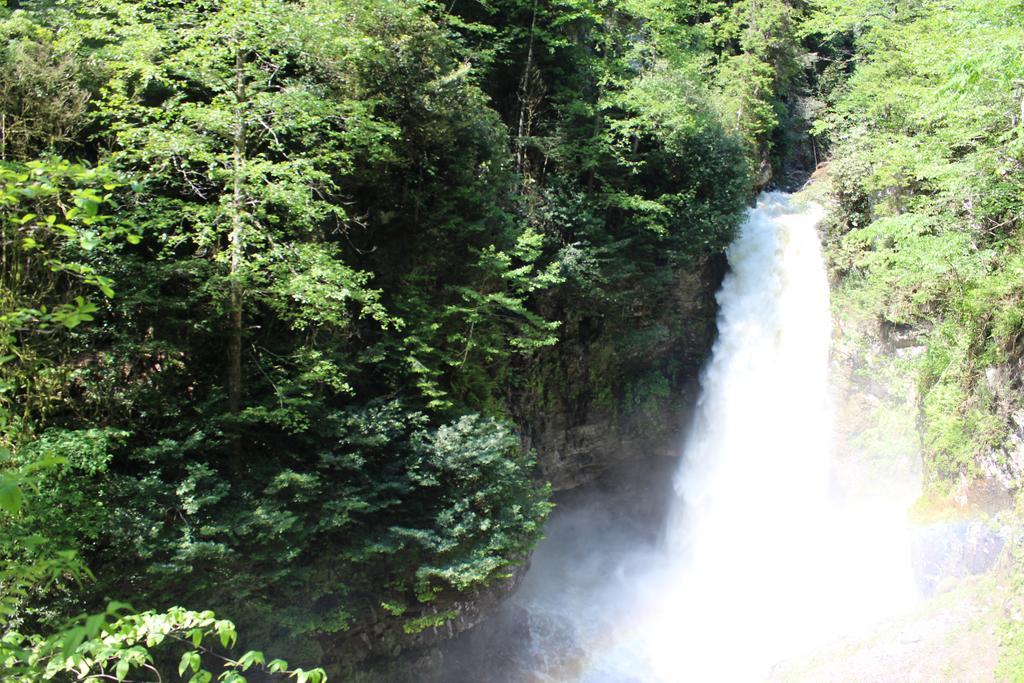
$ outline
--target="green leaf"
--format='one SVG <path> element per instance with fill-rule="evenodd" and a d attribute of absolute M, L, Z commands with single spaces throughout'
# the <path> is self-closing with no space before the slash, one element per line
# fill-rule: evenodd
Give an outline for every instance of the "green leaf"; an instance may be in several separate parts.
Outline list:
<path fill-rule="evenodd" d="M 179 676 L 184 676 L 185 671 L 191 668 L 195 672 L 199 671 L 201 664 L 201 656 L 198 652 L 192 651 L 188 651 L 182 654 L 178 669 Z"/>
<path fill-rule="evenodd" d="M 127 659 L 121 659 L 118 663 L 115 669 L 115 675 L 118 681 L 122 681 L 125 679 L 131 667 L 130 661 Z"/>
<path fill-rule="evenodd" d="M 120 612 L 133 610 L 132 606 L 128 603 L 114 600 L 108 603 L 106 610 L 106 614 L 113 616 L 117 615 Z M 67 460 L 63 458 L 53 458 L 54 461 L 59 460 L 63 462 Z"/>
<path fill-rule="evenodd" d="M 61 643 L 62 654 L 66 657 L 71 655 L 84 641 L 86 637 L 86 632 L 84 627 L 78 626 L 67 630 L 62 634 Z"/>
<path fill-rule="evenodd" d="M 23 494 L 19 485 L 10 478 L 5 476 L 0 482 L 0 508 L 12 515 L 16 515 L 20 511 L 23 501 Z"/>
<path fill-rule="evenodd" d="M 27 464 L 23 468 L 23 472 L 29 474 L 34 472 L 51 468 L 60 465 L 66 464 L 67 458 L 60 456 L 48 456 Z"/>
<path fill-rule="evenodd" d="M 190 656 L 191 652 L 186 652 L 182 654 L 179 664 L 178 669 L 179 677 L 183 677 L 185 672 L 190 666 Z"/>
<path fill-rule="evenodd" d="M 88 638 L 93 638 L 98 635 L 105 622 L 106 615 L 103 613 L 90 615 L 86 620 L 85 627 Z"/>
<path fill-rule="evenodd" d="M 243 671 L 249 669 L 254 664 L 264 664 L 264 655 L 258 651 L 248 651 L 241 656 L 238 661 L 238 665 Z"/>
<path fill-rule="evenodd" d="M 100 244 L 101 240 L 97 234 L 91 231 L 83 231 L 79 233 L 79 242 L 82 249 L 86 251 L 90 251 Z"/>

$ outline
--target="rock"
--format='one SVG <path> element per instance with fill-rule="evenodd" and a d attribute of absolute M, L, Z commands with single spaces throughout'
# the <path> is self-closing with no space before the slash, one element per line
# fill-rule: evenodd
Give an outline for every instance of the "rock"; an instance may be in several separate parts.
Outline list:
<path fill-rule="evenodd" d="M 923 326 L 918 326 L 892 322 L 887 320 L 882 320 L 879 325 L 880 340 L 883 345 L 884 352 L 892 352 L 902 349 L 907 349 L 925 346 L 920 343 L 927 331 Z"/>
<path fill-rule="evenodd" d="M 654 456 L 678 456 L 683 430 L 699 390 L 699 375 L 715 337 L 717 305 L 713 298 L 724 272 L 725 262 L 712 258 L 691 271 L 677 274 L 672 296 L 661 310 L 640 312 L 635 325 L 652 331 L 650 344 L 629 353 L 616 348 L 618 368 L 624 375 L 646 373 L 660 384 L 655 391 L 642 386 L 633 394 L 607 377 L 593 374 L 619 340 L 609 339 L 601 321 L 578 320 L 571 323 L 580 329 L 563 330 L 565 337 L 578 340 L 572 344 L 560 344 L 541 353 L 526 374 L 543 378 L 531 383 L 544 387 L 544 395 L 528 392 L 518 398 L 513 407 L 517 423 L 524 425 L 523 447 L 535 450 L 543 479 L 549 480 L 556 491 L 570 489 L 592 482 L 618 465 Z"/>
<path fill-rule="evenodd" d="M 986 382 L 990 391 L 994 392 L 998 392 L 1010 382 L 1010 370 L 1006 365 L 1000 366 L 991 366 L 985 369 Z"/>
<path fill-rule="evenodd" d="M 435 670 L 441 662 L 440 646 L 446 641 L 477 626 L 489 616 L 498 612 L 508 596 L 515 591 L 529 567 L 528 561 L 514 568 L 511 578 L 499 580 L 469 596 L 463 594 L 439 595 L 433 602 L 423 605 L 413 605 L 399 619 L 381 610 L 376 620 L 363 626 L 361 630 L 348 632 L 343 639 L 323 643 L 325 655 L 323 664 L 339 671 L 347 672 L 352 683 L 411 683 L 425 680 L 422 672 Z M 445 621 L 441 628 L 427 628 L 415 634 L 404 633 L 403 626 L 408 619 L 453 611 L 456 616 Z"/>
<path fill-rule="evenodd" d="M 755 190 L 759 192 L 768 187 L 772 180 L 773 176 L 773 170 L 770 156 L 769 156 L 766 150 L 761 157 L 756 174 L 754 185 Z"/>
<path fill-rule="evenodd" d="M 919 525 L 914 531 L 912 542 L 912 563 L 916 580 L 925 594 L 944 592 L 955 586 L 957 578 L 984 573 L 994 565 L 1007 541 L 1003 529 L 995 528 L 982 517 L 962 519 L 950 519 Z"/>
<path fill-rule="evenodd" d="M 924 355 L 927 351 L 927 347 L 923 345 L 914 345 L 895 349 L 895 355 L 902 360 L 910 360 L 918 358 Z"/>

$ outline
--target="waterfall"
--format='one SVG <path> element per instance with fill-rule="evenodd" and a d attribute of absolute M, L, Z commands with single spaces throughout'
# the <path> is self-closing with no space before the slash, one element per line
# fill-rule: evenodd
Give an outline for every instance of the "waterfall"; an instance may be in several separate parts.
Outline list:
<path fill-rule="evenodd" d="M 833 422 L 830 402 L 829 355 L 832 328 L 827 275 L 816 228 L 823 214 L 818 205 L 795 206 L 788 194 L 763 194 L 728 250 L 730 270 L 719 291 L 718 338 L 703 377 L 701 396 L 676 482 L 677 497 L 667 526 L 660 601 L 649 623 L 648 657 L 657 679 L 669 681 L 756 680 L 769 675 L 772 665 L 890 610 L 913 591 L 909 568 L 896 531 L 874 524 L 868 510 L 846 511 L 832 496 Z"/>
<path fill-rule="evenodd" d="M 774 667 L 847 634 L 862 630 L 912 604 L 916 596 L 910 564 L 906 511 L 920 484 L 911 481 L 898 496 L 879 495 L 876 472 L 864 483 L 836 476 L 830 373 L 832 327 L 828 282 L 817 231 L 823 210 L 814 204 L 800 205 L 785 193 L 766 193 L 752 209 L 727 253 L 730 269 L 718 293 L 718 337 L 702 377 L 701 393 L 675 478 L 675 493 L 660 544 L 648 539 L 606 499 L 578 506 L 552 520 L 521 588 L 506 608 L 506 618 L 530 633 L 514 674 L 504 680 L 516 683 L 667 683 L 753 681 L 772 678 Z"/>
<path fill-rule="evenodd" d="M 821 604 L 827 515 L 832 424 L 828 383 L 831 321 L 827 279 L 816 228 L 821 216 L 820 207 L 795 208 L 786 194 L 764 194 L 728 250 L 730 270 L 719 291 L 718 338 L 702 381 L 702 393 L 676 484 L 677 501 L 671 513 L 666 538 L 668 563 L 679 587 L 667 617 L 682 645 L 661 644 L 653 651 L 666 678 L 688 671 L 697 679 L 752 677 L 790 642 L 806 642 L 806 631 L 818 629 L 812 607 Z M 682 647 L 689 653 L 678 661 L 674 656 Z M 743 643 L 742 657 L 736 657 L 736 643 Z"/>
<path fill-rule="evenodd" d="M 672 557 L 687 558 L 693 571 L 736 571 L 742 558 L 736 553 L 762 552 L 768 560 L 776 543 L 787 541 L 825 499 L 830 448 L 831 420 L 828 396 L 829 353 L 831 326 L 827 279 L 816 230 L 821 210 L 814 206 L 798 212 L 785 194 L 765 194 L 728 250 L 730 269 L 717 295 L 719 306 L 718 337 L 705 372 L 695 421 L 676 482 L 678 497 L 666 537 Z"/>

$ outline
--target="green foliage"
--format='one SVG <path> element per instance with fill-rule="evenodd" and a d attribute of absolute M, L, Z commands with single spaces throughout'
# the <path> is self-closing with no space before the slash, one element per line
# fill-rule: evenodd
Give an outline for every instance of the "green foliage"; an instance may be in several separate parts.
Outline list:
<path fill-rule="evenodd" d="M 979 459 L 1000 449 L 1008 417 L 1007 386 L 990 386 L 985 370 L 1020 359 L 1021 345 L 1019 234 L 1024 213 L 1024 152 L 1020 104 L 1024 67 L 1017 53 L 1023 37 L 1021 4 L 975 0 L 950 6 L 935 2 L 819 2 L 809 27 L 836 45 L 853 44 L 852 76 L 834 92 L 834 106 L 818 128 L 831 136 L 836 159 L 831 173 L 837 206 L 832 267 L 844 277 L 841 296 L 865 317 L 926 328 L 927 351 L 917 365 L 918 391 L 923 411 L 924 436 L 933 483 L 940 488 L 960 476 L 977 476 Z"/>
<path fill-rule="evenodd" d="M 442 626 L 451 619 L 457 617 L 457 612 L 450 610 L 449 611 L 426 615 L 406 622 L 402 629 L 408 634 L 415 634 L 420 632 L 429 628 L 437 628 Z"/>
<path fill-rule="evenodd" d="M 211 652 L 201 644 L 206 635 L 218 634 L 223 649 L 234 643 L 235 634 L 232 622 L 175 608 L 164 614 L 121 614 L 129 606 L 112 601 L 102 613 L 83 616 L 53 633 L 24 635 L 15 629 L 34 614 L 31 606 L 40 593 L 51 592 L 70 581 L 94 578 L 75 550 L 60 550 L 53 536 L 42 536 L 38 530 L 60 535 L 69 521 L 59 513 L 78 507 L 88 509 L 95 500 L 61 496 L 45 512 L 57 511 L 56 519 L 43 521 L 24 504 L 27 490 L 34 504 L 53 488 L 52 468 L 62 464 L 94 476 L 106 472 L 108 435 L 92 430 L 76 440 L 73 433 L 56 433 L 70 457 L 53 456 L 62 449 L 47 440 L 28 439 L 6 405 L 0 404 L 2 441 L 22 446 L 16 458 L 7 447 L 0 448 L 0 550 L 6 568 L 0 574 L 0 615 L 5 623 L 0 638 L 0 672 L 6 680 L 26 682 L 59 678 L 125 680 L 133 669 L 148 669 L 161 676 L 149 649 L 160 645 L 167 637 L 192 644 L 183 657 L 179 675 L 192 668 L 192 680 L 212 680 L 213 673 L 201 667 L 202 654 Z M 27 358 L 23 347 L 54 324 L 71 330 L 97 309 L 78 296 L 74 307 L 68 304 L 32 309 L 16 307 L 22 297 L 35 302 L 62 283 L 32 291 L 39 282 L 25 282 L 24 273 L 33 271 L 32 254 L 52 273 L 71 273 L 111 297 L 110 281 L 88 266 L 67 261 L 80 250 L 88 252 L 125 231 L 111 225 L 98 208 L 109 199 L 88 188 L 89 181 L 109 179 L 107 175 L 58 161 L 5 168 L 7 182 L 4 195 L 5 223 L 17 226 L 4 234 L 3 252 L 11 295 L 5 303 L 4 319 L 11 329 L 3 347 L 15 352 L 5 357 L 7 378 L 12 376 L 13 361 Z M 223 672 L 217 680 L 246 681 L 240 673 L 263 661 L 262 653 L 248 652 L 237 661 L 221 656 Z M 280 659 L 266 668 L 303 680 L 327 681 L 323 669 L 290 671 Z M 56 206 L 62 215 L 50 214 L 39 224 L 18 205 L 22 201 L 33 202 L 33 208 Z M 79 516 L 74 519 L 73 533 L 93 536 L 103 522 Z M 71 488 L 63 487 L 64 494 L 85 489 L 73 478 Z M 104 190 L 117 189 L 115 183 L 103 183 Z M 22 378 L 23 387 L 33 383 Z"/>
<path fill-rule="evenodd" d="M 86 108 L 90 93 L 78 83 L 83 75 L 83 67 L 66 48 L 55 43 L 53 32 L 32 21 L 22 12 L 0 10 L 0 90 L 0 161 L 28 161 L 46 152 L 54 153 L 63 146 L 74 143 L 85 123 Z"/>
<path fill-rule="evenodd" d="M 747 145 L 723 96 L 722 60 L 712 21 L 723 9 L 695 7 L 692 3 L 617 2 L 508 2 L 454 4 L 451 11 L 457 15 L 455 26 L 480 68 L 480 82 L 511 133 L 515 168 L 523 176 L 522 199 L 527 220 L 546 239 L 564 283 L 538 294 L 541 309 L 563 323 L 557 332 L 566 343 L 540 350 L 535 361 L 523 365 L 529 376 L 512 385 L 527 396 L 513 407 L 519 415 L 582 414 L 589 405 L 631 421 L 638 413 L 630 388 L 650 372 L 653 358 L 671 351 L 683 357 L 691 350 L 680 342 L 678 309 L 664 304 L 675 296 L 679 273 L 699 268 L 708 255 L 720 252 L 731 238 L 749 191 L 757 151 Z M 659 367 L 661 381 L 677 389 L 678 372 Z M 743 52 L 740 45 L 728 46 L 729 54 Z"/>
<path fill-rule="evenodd" d="M 92 320 L 99 308 L 93 296 L 113 297 L 113 280 L 95 265 L 105 253 L 117 250 L 123 243 L 137 243 L 140 238 L 134 231 L 100 210 L 115 204 L 114 193 L 122 184 L 119 177 L 107 167 L 90 168 L 59 159 L 0 165 L 0 351 L 0 407 L 3 411 L 2 430 L 17 429 L 9 421 L 26 419 L 33 414 L 45 413 L 58 396 L 60 376 L 45 359 L 41 346 L 45 340 L 53 357 L 53 327 L 75 329 L 81 322 Z"/>
<path fill-rule="evenodd" d="M 260 651 L 247 651 L 235 659 L 217 653 L 233 646 L 237 636 L 231 621 L 217 619 L 212 612 L 195 612 L 176 607 L 163 612 L 123 613 L 127 605 L 110 602 L 105 612 L 82 617 L 72 626 L 49 638 L 37 636 L 27 637 L 12 631 L 6 632 L 0 642 L 0 671 L 7 681 L 29 683 L 42 680 L 129 680 L 132 674 L 161 676 L 160 664 L 153 654 L 157 649 L 171 647 L 182 652 L 177 670 L 179 677 L 197 683 L 215 680 L 227 683 L 245 683 L 247 671 L 260 671 L 259 681 L 271 677 L 313 683 L 326 683 L 327 676 L 323 669 L 289 669 L 287 662 L 278 659 L 268 662 Z M 215 669 L 204 666 L 204 656 L 211 656 L 218 662 Z"/>

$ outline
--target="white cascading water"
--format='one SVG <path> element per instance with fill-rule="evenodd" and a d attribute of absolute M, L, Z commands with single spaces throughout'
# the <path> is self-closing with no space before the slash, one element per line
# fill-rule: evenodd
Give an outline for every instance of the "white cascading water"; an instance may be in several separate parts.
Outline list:
<path fill-rule="evenodd" d="M 674 635 L 663 632 L 653 638 L 654 670 L 666 680 L 754 679 L 765 674 L 764 667 L 822 628 L 814 609 L 827 600 L 828 503 L 831 420 L 828 379 L 831 320 L 827 278 L 816 229 L 821 216 L 818 207 L 796 210 L 784 194 L 765 194 L 727 253 L 731 269 L 719 291 L 718 339 L 704 377 L 695 422 L 676 483 L 677 501 L 671 514 L 666 541 L 670 570 L 677 582 L 663 618 Z M 736 643 L 743 643 L 742 655 L 737 657 Z M 670 639 L 686 644 L 671 648 Z M 688 656 L 676 657 L 681 647 Z"/>
<path fill-rule="evenodd" d="M 772 657 L 821 628 L 813 612 L 827 597 L 823 583 L 826 559 L 831 421 L 828 378 L 831 323 L 828 283 L 816 228 L 821 217 L 819 208 L 794 209 L 786 195 L 765 194 L 727 253 L 731 269 L 719 292 L 718 339 L 702 382 L 702 394 L 676 486 L 678 494 L 667 532 L 668 557 L 679 588 L 671 601 L 675 635 L 690 653 L 679 662 L 666 641 L 653 648 L 657 669 L 665 678 L 689 671 L 696 681 L 727 673 L 750 681 Z M 742 657 L 736 657 L 735 643 L 744 643 Z"/>
<path fill-rule="evenodd" d="M 730 270 L 719 292 L 718 338 L 702 380 L 702 393 L 676 481 L 676 496 L 661 549 L 622 553 L 612 564 L 588 556 L 573 544 L 616 543 L 615 539 L 587 539 L 585 518 L 570 522 L 564 535 L 546 555 L 542 546 L 519 599 L 534 618 L 569 620 L 580 654 L 567 660 L 553 636 L 541 637 L 540 659 L 558 661 L 556 667 L 540 666 L 532 680 L 600 683 L 763 680 L 776 665 L 909 606 L 917 596 L 910 567 L 905 512 L 914 492 L 913 482 L 904 497 L 880 502 L 839 497 L 833 473 L 833 433 L 829 381 L 831 322 L 828 283 L 817 232 L 822 210 L 815 205 L 796 207 L 788 194 L 768 193 L 762 196 L 728 251 Z"/>

